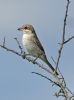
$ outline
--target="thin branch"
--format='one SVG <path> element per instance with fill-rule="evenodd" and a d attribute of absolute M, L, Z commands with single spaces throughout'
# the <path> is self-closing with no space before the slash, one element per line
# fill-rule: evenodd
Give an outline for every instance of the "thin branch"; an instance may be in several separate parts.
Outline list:
<path fill-rule="evenodd" d="M 70 40 L 74 39 L 74 36 L 71 37 L 65 41 L 64 40 L 64 44 L 68 43 Z"/>
<path fill-rule="evenodd" d="M 23 58 L 24 59 L 25 59 L 34 64 L 38 65 L 38 67 L 46 71 L 47 72 L 53 74 L 49 71 L 50 70 L 46 68 L 42 65 L 35 61 L 34 60 L 32 57 L 27 56 L 27 54 L 24 54 L 23 56 L 23 54 L 16 51 L 8 48 L 5 46 L 0 44 L 0 47 L 6 50 L 19 56 Z M 28 55 L 29 55 L 29 54 L 28 53 Z"/>
<path fill-rule="evenodd" d="M 60 87 L 59 83 L 58 85 L 57 83 L 46 76 L 36 72 L 31 72 L 34 74 L 36 74 L 48 80 L 52 83 Z"/>
<path fill-rule="evenodd" d="M 21 52 L 22 53 L 23 53 L 23 49 L 20 44 L 17 38 L 14 38 L 16 41 Z M 25 53 L 25 52 L 24 51 L 24 53 Z"/>
<path fill-rule="evenodd" d="M 62 50 L 64 45 L 65 37 L 66 25 L 68 15 L 68 11 L 70 2 L 71 1 L 67 0 L 67 4 L 65 14 L 64 23 L 63 28 L 62 41 L 60 47 L 60 49 L 58 51 L 58 56 L 56 66 L 56 71 L 58 68 L 59 63 L 61 56 Z"/>
<path fill-rule="evenodd" d="M 53 95 L 57 96 L 55 97 L 60 97 L 61 96 L 65 98 L 65 96 L 62 92 L 61 89 Z"/>
<path fill-rule="evenodd" d="M 66 83 L 64 77 L 61 72 L 58 66 L 58 70 L 61 76 L 62 82 L 62 84 L 63 82 L 65 87 L 66 85 Z"/>
<path fill-rule="evenodd" d="M 52 80 L 46 76 L 36 72 L 31 72 L 34 74 L 36 74 L 48 80 L 55 85 L 61 88 L 58 93 L 55 93 L 55 96 L 60 97 L 58 96 L 62 96 L 66 98 L 67 94 L 67 90 L 66 92 L 65 88 L 74 96 L 74 94 L 66 87 L 63 87 L 63 84 L 61 84 Z M 53 86 L 53 85 L 52 84 L 52 86 Z"/>
<path fill-rule="evenodd" d="M 5 41 L 6 41 L 4 36 L 3 45 L 4 47 L 5 45 Z"/>
<path fill-rule="evenodd" d="M 5 46 L 0 44 L 0 47 L 8 51 L 18 55 L 19 56 L 23 56 L 18 52 L 8 48 Z"/>
<path fill-rule="evenodd" d="M 71 93 L 74 98 L 74 95 L 71 90 L 67 87 L 66 88 L 68 91 L 69 92 Z"/>
<path fill-rule="evenodd" d="M 52 56 L 51 58 L 55 65 L 56 65 L 56 62 Z"/>

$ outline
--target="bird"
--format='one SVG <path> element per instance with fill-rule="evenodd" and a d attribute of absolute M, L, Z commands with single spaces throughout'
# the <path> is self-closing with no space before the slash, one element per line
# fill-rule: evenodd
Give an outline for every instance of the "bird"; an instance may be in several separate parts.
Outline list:
<path fill-rule="evenodd" d="M 22 41 L 23 46 L 27 51 L 28 53 L 34 57 L 36 57 L 36 59 L 39 58 L 47 64 L 54 74 L 55 73 L 57 75 L 58 75 L 57 71 L 55 69 L 48 60 L 45 53 L 44 49 L 37 35 L 33 26 L 34 25 L 27 24 L 23 25 L 17 29 L 22 32 L 23 32 Z"/>

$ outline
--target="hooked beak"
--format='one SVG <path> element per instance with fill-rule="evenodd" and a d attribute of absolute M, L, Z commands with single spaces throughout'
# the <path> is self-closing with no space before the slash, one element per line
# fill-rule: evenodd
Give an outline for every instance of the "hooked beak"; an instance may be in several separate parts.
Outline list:
<path fill-rule="evenodd" d="M 21 31 L 24 29 L 21 27 L 16 30 Z"/>

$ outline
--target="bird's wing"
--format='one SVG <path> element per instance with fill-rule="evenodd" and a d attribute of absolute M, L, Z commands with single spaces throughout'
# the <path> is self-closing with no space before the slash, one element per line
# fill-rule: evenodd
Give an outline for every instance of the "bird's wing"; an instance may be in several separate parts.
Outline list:
<path fill-rule="evenodd" d="M 44 47 L 43 49 L 43 47 L 37 36 L 35 34 L 34 39 L 34 44 L 35 42 L 36 46 L 37 44 L 40 49 L 41 50 L 42 50 L 45 55 Z"/>

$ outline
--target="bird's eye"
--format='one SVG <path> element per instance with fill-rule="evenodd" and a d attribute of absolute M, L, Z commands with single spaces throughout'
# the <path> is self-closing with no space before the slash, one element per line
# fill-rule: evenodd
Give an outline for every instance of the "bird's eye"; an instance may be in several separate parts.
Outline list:
<path fill-rule="evenodd" d="M 27 27 L 24 28 L 27 29 Z"/>

